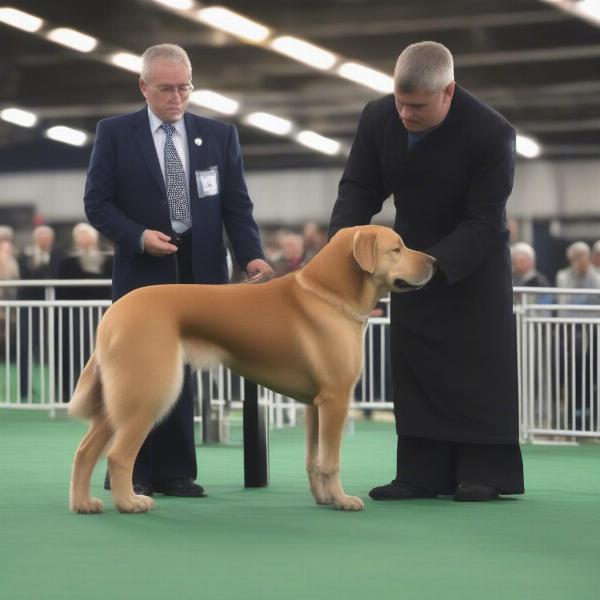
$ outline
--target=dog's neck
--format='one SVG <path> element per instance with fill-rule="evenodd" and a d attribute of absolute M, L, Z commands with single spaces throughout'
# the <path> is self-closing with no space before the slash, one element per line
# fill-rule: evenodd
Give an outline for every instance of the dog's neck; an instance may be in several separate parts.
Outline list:
<path fill-rule="evenodd" d="M 367 322 L 370 313 L 364 313 L 354 309 L 348 302 L 343 300 L 340 296 L 326 289 L 319 285 L 315 285 L 314 281 L 304 275 L 302 271 L 296 272 L 296 280 L 300 287 L 313 294 L 326 303 L 338 309 L 351 319 L 363 325 Z"/>
<path fill-rule="evenodd" d="M 368 320 L 371 312 L 385 291 L 378 288 L 375 284 L 372 277 L 360 268 L 348 246 L 343 244 L 335 244 L 335 239 L 326 246 L 300 271 L 296 275 L 296 280 L 302 288 L 314 294 L 327 303 L 339 309 L 350 318 L 363 324 Z M 321 261 L 331 254 L 337 254 L 340 259 L 335 261 L 337 270 L 334 274 L 320 267 Z"/>

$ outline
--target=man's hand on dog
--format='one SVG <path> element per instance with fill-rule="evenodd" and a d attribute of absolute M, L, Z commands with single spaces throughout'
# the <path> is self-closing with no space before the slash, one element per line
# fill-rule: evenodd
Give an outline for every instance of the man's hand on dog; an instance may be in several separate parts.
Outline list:
<path fill-rule="evenodd" d="M 175 253 L 178 247 L 170 242 L 171 237 L 159 231 L 146 229 L 143 236 L 144 251 L 154 256 L 159 257 Z"/>
<path fill-rule="evenodd" d="M 254 259 L 248 263 L 246 267 L 247 277 L 244 282 L 247 283 L 257 283 L 269 280 L 273 276 L 273 271 L 270 265 L 265 261 L 261 259 Z"/>

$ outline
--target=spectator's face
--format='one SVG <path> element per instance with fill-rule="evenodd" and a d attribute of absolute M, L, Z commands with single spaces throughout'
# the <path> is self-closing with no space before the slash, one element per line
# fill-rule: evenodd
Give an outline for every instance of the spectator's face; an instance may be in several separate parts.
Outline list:
<path fill-rule="evenodd" d="M 191 86 L 190 74 L 185 64 L 171 61 L 158 60 L 153 63 L 150 73 L 149 81 L 140 80 L 140 88 L 150 108 L 155 115 L 164 122 L 172 123 L 180 119 L 185 111 L 189 103 L 190 91 L 186 86 Z"/>
<path fill-rule="evenodd" d="M 403 124 L 408 131 L 415 133 L 425 131 L 439 124 L 445 117 L 449 109 L 454 91 L 454 82 L 451 82 L 448 86 L 441 91 L 435 92 L 428 92 L 428 91 L 405 93 L 398 91 L 394 91 L 395 102 L 398 113 Z"/>
<path fill-rule="evenodd" d="M 304 250 L 301 236 L 287 236 L 282 239 L 281 243 L 282 251 L 283 258 L 287 260 L 293 260 L 302 257 Z"/>
<path fill-rule="evenodd" d="M 570 260 L 570 264 L 573 269 L 577 274 L 582 275 L 586 273 L 591 263 L 590 255 L 586 253 L 579 253 L 572 256 Z"/>
<path fill-rule="evenodd" d="M 97 238 L 92 231 L 82 230 L 76 234 L 74 238 L 74 242 L 76 249 L 80 251 L 85 252 L 89 251 L 93 249 L 97 249 Z"/>
<path fill-rule="evenodd" d="M 524 275 L 528 272 L 533 268 L 533 262 L 530 257 L 525 254 L 519 253 L 515 253 L 512 258 L 513 271 L 519 275 Z"/>
<path fill-rule="evenodd" d="M 595 267 L 600 268 L 600 251 L 596 252 L 595 251 L 592 255 L 592 262 Z"/>
<path fill-rule="evenodd" d="M 34 233 L 34 245 L 44 252 L 49 252 L 52 248 L 54 239 L 54 235 L 51 231 L 43 230 L 39 230 Z"/>

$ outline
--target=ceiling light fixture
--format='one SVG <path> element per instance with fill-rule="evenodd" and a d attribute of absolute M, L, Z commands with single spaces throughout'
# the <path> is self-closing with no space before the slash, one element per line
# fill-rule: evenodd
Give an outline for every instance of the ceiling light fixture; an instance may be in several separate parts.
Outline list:
<path fill-rule="evenodd" d="M 76 146 L 83 146 L 88 140 L 88 134 L 83 131 L 64 126 L 55 126 L 50 128 L 45 132 L 47 137 L 53 140 Z"/>
<path fill-rule="evenodd" d="M 213 6 L 199 10 L 197 14 L 199 19 L 206 24 L 248 41 L 258 43 L 264 41 L 270 34 L 270 30 L 266 27 L 252 20 L 221 6 Z"/>
<path fill-rule="evenodd" d="M 340 143 L 334 140 L 323 136 L 315 132 L 306 130 L 299 133 L 295 139 L 301 144 L 314 150 L 330 155 L 334 155 L 338 153 L 340 149 Z"/>
<path fill-rule="evenodd" d="M 231 115 L 237 112 L 239 108 L 239 102 L 233 99 L 210 90 L 199 90 L 192 92 L 190 97 L 190 101 L 195 104 L 206 107 L 224 114 Z"/>
<path fill-rule="evenodd" d="M 539 144 L 532 138 L 527 136 L 521 135 L 516 135 L 516 149 L 517 153 L 527 158 L 534 158 L 538 157 L 541 153 L 541 148 Z"/>
<path fill-rule="evenodd" d="M 393 92 L 394 86 L 392 77 L 381 72 L 361 64 L 350 62 L 346 62 L 339 67 L 338 74 L 347 79 L 366 86 L 383 93 L 389 93 Z"/>
<path fill-rule="evenodd" d="M 298 61 L 318 69 L 325 70 L 329 69 L 336 63 L 337 59 L 336 55 L 315 45 L 298 38 L 290 36 L 281 36 L 274 39 L 271 43 L 271 47 L 278 52 Z"/>
<path fill-rule="evenodd" d="M 47 37 L 49 40 L 78 51 L 87 53 L 95 49 L 98 43 L 97 39 L 93 37 L 69 28 L 56 28 L 47 33 Z"/>
<path fill-rule="evenodd" d="M 292 124 L 289 120 L 264 112 L 255 112 L 250 114 L 245 118 L 245 122 L 253 126 L 277 135 L 287 135 L 292 129 Z"/>
<path fill-rule="evenodd" d="M 38 31 L 43 26 L 43 20 L 28 13 L 9 7 L 0 8 L 0 21 L 6 24 L 31 33 Z"/>
<path fill-rule="evenodd" d="M 33 127 L 37 122 L 37 116 L 33 113 L 20 109 L 11 107 L 0 111 L 0 118 L 5 121 L 24 127 Z"/>

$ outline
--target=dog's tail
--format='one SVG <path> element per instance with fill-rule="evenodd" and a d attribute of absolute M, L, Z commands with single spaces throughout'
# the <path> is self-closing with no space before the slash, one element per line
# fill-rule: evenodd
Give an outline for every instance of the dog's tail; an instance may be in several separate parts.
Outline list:
<path fill-rule="evenodd" d="M 68 413 L 72 416 L 84 419 L 89 419 L 102 408 L 103 399 L 102 384 L 95 351 L 91 356 L 84 368 L 80 376 L 72 397 L 69 404 Z"/>

